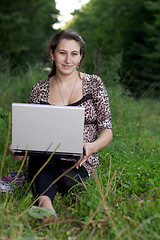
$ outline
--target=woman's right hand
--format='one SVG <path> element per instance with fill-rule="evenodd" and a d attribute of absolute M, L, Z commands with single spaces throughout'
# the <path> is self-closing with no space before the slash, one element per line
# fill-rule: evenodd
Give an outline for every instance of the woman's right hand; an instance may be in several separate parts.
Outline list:
<path fill-rule="evenodd" d="M 21 156 L 14 154 L 12 148 L 12 143 L 9 147 L 9 153 L 11 157 L 15 160 L 19 161 L 23 159 L 24 157 L 25 156 Z"/>

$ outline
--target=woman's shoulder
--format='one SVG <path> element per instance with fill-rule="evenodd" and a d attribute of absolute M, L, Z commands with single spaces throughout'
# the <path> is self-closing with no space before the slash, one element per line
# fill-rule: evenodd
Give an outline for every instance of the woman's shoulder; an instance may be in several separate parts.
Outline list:
<path fill-rule="evenodd" d="M 41 98 L 45 99 L 48 98 L 49 88 L 49 83 L 50 83 L 49 79 L 45 79 L 47 80 L 37 82 L 32 88 L 32 89 L 29 96 L 29 103 L 39 103 Z"/>
<path fill-rule="evenodd" d="M 91 74 L 83 73 L 83 80 L 85 81 L 85 85 L 88 86 L 89 86 L 94 90 L 100 88 L 98 87 L 103 88 L 104 88 L 104 84 L 101 78 L 102 77 L 100 77 L 97 75 L 92 74 L 91 76 Z"/>
<path fill-rule="evenodd" d="M 93 84 L 93 81 L 96 82 L 102 81 L 100 77 L 98 75 L 90 74 L 84 72 L 83 74 L 82 72 L 82 78 L 88 82 L 92 82 Z"/>
<path fill-rule="evenodd" d="M 36 90 L 35 89 L 39 90 L 37 89 L 41 90 L 40 89 L 48 87 L 49 83 L 49 78 L 46 79 L 42 81 L 43 80 L 41 80 L 37 82 L 37 83 L 33 85 L 32 89 Z"/>

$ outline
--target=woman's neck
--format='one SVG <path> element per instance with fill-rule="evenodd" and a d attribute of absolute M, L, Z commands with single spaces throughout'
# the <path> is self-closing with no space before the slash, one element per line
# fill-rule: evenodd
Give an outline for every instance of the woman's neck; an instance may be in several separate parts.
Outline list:
<path fill-rule="evenodd" d="M 63 74 L 59 72 L 57 72 L 55 76 L 61 84 L 66 83 L 71 83 L 78 77 L 79 73 L 76 71 L 72 72 L 74 73 L 68 74 Z"/>

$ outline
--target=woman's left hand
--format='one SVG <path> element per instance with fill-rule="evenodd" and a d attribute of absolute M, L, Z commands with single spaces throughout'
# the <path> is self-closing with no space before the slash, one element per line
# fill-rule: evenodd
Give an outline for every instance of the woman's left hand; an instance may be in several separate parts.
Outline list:
<path fill-rule="evenodd" d="M 93 142 L 91 143 L 85 143 L 83 144 L 84 154 L 82 158 L 78 161 L 76 167 L 77 169 L 82 166 L 83 163 L 87 160 L 89 156 L 93 154 L 95 151 L 94 150 L 94 146 Z"/>
<path fill-rule="evenodd" d="M 97 152 L 102 149 L 106 147 L 110 142 L 112 139 L 112 130 L 110 129 L 105 129 L 101 131 L 98 137 L 95 141 L 89 143 L 85 143 L 83 144 L 84 154 L 82 158 L 77 162 L 76 167 L 77 169 L 82 166 L 83 163 L 87 160 L 89 156 L 96 152 Z"/>

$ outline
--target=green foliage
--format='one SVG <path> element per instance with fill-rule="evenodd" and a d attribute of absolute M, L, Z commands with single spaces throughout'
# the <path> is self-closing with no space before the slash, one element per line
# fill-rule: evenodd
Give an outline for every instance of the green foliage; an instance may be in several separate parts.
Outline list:
<path fill-rule="evenodd" d="M 0 158 L 2 159 L 4 149 L 5 149 L 6 140 L 8 132 L 9 124 L 9 111 L 11 114 L 11 109 L 13 101 L 14 102 L 18 102 L 27 103 L 32 86 L 40 80 L 44 80 L 46 77 L 46 73 L 42 67 L 42 66 L 38 65 L 34 67 L 28 66 L 28 67 L 24 73 L 21 69 L 22 68 L 17 68 L 16 72 L 10 71 L 9 64 L 7 59 L 4 61 L 0 59 L 0 67 L 2 70 L 0 73 Z M 12 171 L 16 166 L 18 168 L 20 162 L 11 161 L 10 162 L 6 162 L 6 167 L 5 165 L 4 173 Z M 11 142 L 11 133 L 10 135 L 10 144 Z M 9 158 L 7 155 L 7 159 Z"/>
<path fill-rule="evenodd" d="M 4 150 L 5 148 L 5 143 L 4 139 L 6 139 L 8 126 L 8 120 L 9 116 L 8 115 L 8 111 L 4 110 L 6 109 L 0 108 L 0 137 L 1 135 L 0 140 L 0 152 L 1 154 Z"/>
<path fill-rule="evenodd" d="M 151 81 L 152 79 L 153 83 L 154 81 L 157 88 L 159 85 L 159 73 L 157 70 L 159 69 L 160 53 L 160 45 L 159 41 L 160 35 L 159 31 L 160 25 L 160 2 L 158 1 L 147 1 L 145 4 L 146 7 L 151 14 L 152 17 L 150 21 L 146 22 L 145 23 L 146 30 L 147 34 L 147 46 L 148 46 L 147 50 L 148 50 L 145 54 L 146 63 L 148 68 L 150 67 L 151 69 L 151 71 L 147 74 L 144 76 Z M 150 66 L 151 64 L 151 68 Z"/>
<path fill-rule="evenodd" d="M 9 1 L 2 0 L 0 8 L 0 28 L 1 36 L 0 41 L 1 51 L 1 55 L 5 56 L 9 56 L 10 62 L 11 67 L 24 64 L 27 60 L 34 63 L 36 59 L 40 61 L 44 58 L 44 51 L 46 47 L 46 43 L 48 39 L 54 32 L 51 26 L 58 21 L 57 18 L 58 11 L 54 0 L 47 1 L 45 0 L 40 0 L 36 1 L 34 0 L 30 1 L 24 0 L 18 0 L 14 1 L 8 0 Z"/>
<path fill-rule="evenodd" d="M 100 1 L 92 0 L 87 4 L 79 11 L 75 11 L 73 14 L 74 16 L 74 20 L 70 25 L 70 27 L 78 31 L 82 36 L 86 42 L 87 50 L 87 54 L 85 62 L 86 67 L 89 71 L 93 71 L 94 67 L 93 63 L 97 60 L 95 54 L 99 54 L 104 55 L 105 59 L 113 54 L 117 53 L 119 53 L 114 50 L 117 48 L 116 46 L 112 47 L 113 45 L 111 44 L 115 44 L 119 43 L 117 38 L 117 43 L 113 41 L 114 37 L 116 36 L 114 30 L 114 23 L 116 19 L 115 17 L 111 18 L 111 16 L 115 10 L 114 7 L 113 1 L 108 1 L 104 0 Z"/>
<path fill-rule="evenodd" d="M 29 64 L 25 69 L 25 71 L 21 69 L 21 66 L 17 67 L 16 71 L 10 71 L 9 65 L 9 61 L 7 60 L 3 61 L 3 59 L 0 59 L 0 68 L 4 70 L 0 72 L 0 106 L 1 108 L 11 110 L 11 104 L 14 102 L 28 102 L 29 95 L 33 85 L 38 82 L 38 81 L 43 80 L 47 77 L 43 67 L 42 65 L 38 64 L 34 67 L 31 67 Z"/>
<path fill-rule="evenodd" d="M 160 190 L 159 186 L 160 178 L 160 144 L 159 140 L 160 128 L 160 117 L 159 99 L 142 98 L 138 101 L 132 98 L 129 92 L 124 89 L 118 82 L 119 80 L 116 69 L 118 68 L 121 60 L 121 56 L 117 54 L 117 58 L 113 58 L 111 62 L 106 62 L 107 69 L 103 66 L 101 76 L 106 85 L 109 95 L 112 115 L 113 131 L 113 139 L 107 148 L 100 152 L 100 165 L 96 171 L 96 175 L 88 179 L 82 184 L 74 188 L 66 195 L 57 194 L 53 204 L 56 211 L 60 217 L 58 221 L 47 225 L 48 227 L 39 226 L 36 219 L 30 216 L 32 203 L 34 200 L 31 191 L 27 192 L 28 186 L 26 186 L 22 189 L 14 189 L 13 194 L 1 194 L 0 199 L 0 230 L 2 239 L 91 239 L 110 239 L 115 240 L 119 239 L 124 240 L 129 239 L 144 240 L 159 240 L 160 230 Z M 10 99 L 26 102 L 32 85 L 39 80 L 45 79 L 45 74 L 39 67 L 33 68 L 30 67 L 25 74 L 20 72 L 18 77 L 3 71 L 3 81 L 1 86 L 3 98 L 1 96 L 0 123 L 0 141 L 1 146 L 0 151 L 0 156 L 2 159 L 8 128 L 8 110 L 11 110 L 11 103 Z M 12 159 L 7 152 L 4 164 L 4 174 L 17 170 L 21 164 Z M 99 63 L 96 63 L 96 71 L 100 69 L 102 57 L 99 57 Z M 28 91 L 24 91 L 24 82 Z M 16 92 L 19 87 L 19 93 L 16 97 Z M 115 78 L 115 82 L 110 81 Z M 20 80 L 24 77 L 24 81 Z"/>
<path fill-rule="evenodd" d="M 72 28 L 78 31 L 86 41 L 87 48 L 86 65 L 88 71 L 94 71 L 94 63 L 97 59 L 95 53 L 102 55 L 104 59 L 109 59 L 122 52 L 122 64 L 120 70 L 121 82 L 131 90 L 132 94 L 140 97 L 144 92 L 148 94 L 155 94 L 159 95 L 160 83 L 159 53 L 160 48 L 159 39 L 160 13 L 159 15 L 160 7 L 160 1 L 146 0 L 136 0 L 132 1 L 124 0 L 100 0 L 102 1 L 92 0 L 80 10 L 73 12 L 74 19 L 66 26 Z"/>
<path fill-rule="evenodd" d="M 29 210 L 28 212 L 30 216 L 31 216 L 38 219 L 44 219 L 45 216 L 47 218 L 53 216 L 53 210 L 46 208 L 39 207 L 35 206 L 32 206 Z"/>
<path fill-rule="evenodd" d="M 143 99 L 137 103 L 135 100 L 128 96 L 124 95 L 122 99 L 120 100 L 123 91 L 113 91 L 113 86 L 110 93 L 109 91 L 112 112 L 113 116 L 113 121 L 114 137 L 112 142 L 109 146 L 110 154 L 111 152 L 113 158 L 111 163 L 114 165 L 114 169 L 120 166 L 124 166 L 123 176 L 122 180 L 125 185 L 124 186 L 130 194 L 133 194 L 136 190 L 136 194 L 140 194 L 153 188 L 159 186 L 160 176 L 160 166 L 159 161 L 160 151 L 159 153 L 160 145 L 158 139 L 160 123 L 160 120 L 158 116 L 160 114 L 158 106 L 159 101 L 153 100 L 148 101 Z M 115 92 L 118 93 L 115 97 Z"/>

